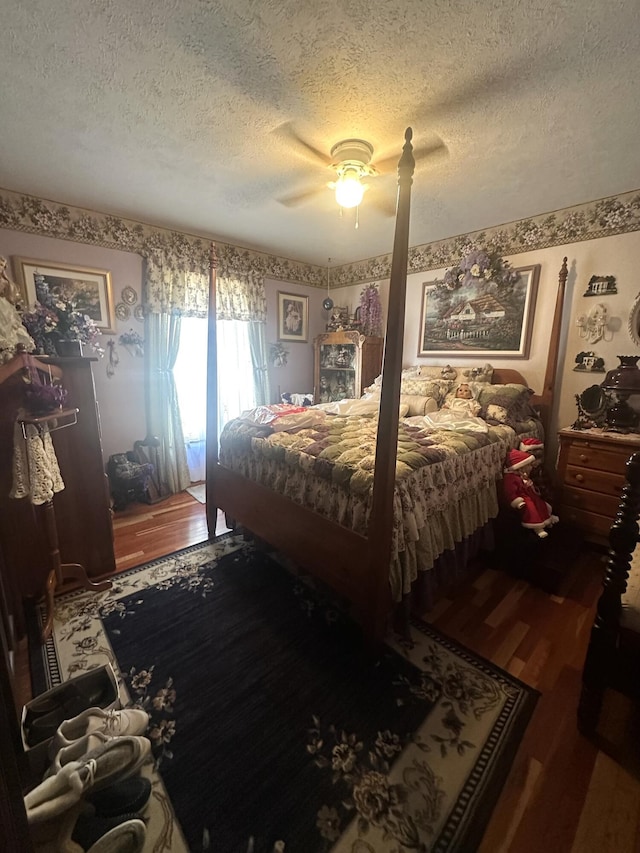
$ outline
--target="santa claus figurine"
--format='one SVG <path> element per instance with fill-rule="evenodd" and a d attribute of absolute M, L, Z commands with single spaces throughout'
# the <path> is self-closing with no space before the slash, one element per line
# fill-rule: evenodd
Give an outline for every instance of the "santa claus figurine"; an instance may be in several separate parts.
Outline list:
<path fill-rule="evenodd" d="M 541 496 L 530 476 L 531 471 L 536 460 L 533 454 L 520 450 L 509 450 L 504 470 L 503 485 L 504 494 L 511 507 L 519 511 L 522 526 L 535 532 L 540 539 L 548 536 L 546 529 L 559 521 L 558 517 L 552 514 L 552 507 Z"/>

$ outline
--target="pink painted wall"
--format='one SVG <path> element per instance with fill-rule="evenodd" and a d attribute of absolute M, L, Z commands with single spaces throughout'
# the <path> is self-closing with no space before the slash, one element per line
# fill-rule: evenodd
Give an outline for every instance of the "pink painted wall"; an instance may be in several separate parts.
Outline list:
<path fill-rule="evenodd" d="M 143 438 L 147 432 L 144 407 L 144 359 L 131 355 L 124 346 L 116 344 L 119 361 L 113 377 L 108 378 L 106 374 L 107 356 L 93 363 L 93 371 L 102 428 L 103 453 L 105 461 L 111 454 L 132 449 L 134 441 Z M 115 303 L 120 302 L 123 288 L 129 286 L 135 289 L 140 300 L 142 273 L 142 257 L 136 254 L 4 229 L 0 229 L 0 255 L 8 258 L 15 280 L 19 283 L 12 259 L 19 257 L 105 269 L 111 272 Z M 118 335 L 134 327 L 144 338 L 144 325 L 132 317 L 125 321 L 116 320 L 116 336 L 102 335 L 102 346 L 106 348 L 107 339 L 112 338 L 117 342 Z"/>
<path fill-rule="evenodd" d="M 313 339 L 325 330 L 327 319 L 327 313 L 322 307 L 322 302 L 326 295 L 324 290 L 299 284 L 266 279 L 265 286 L 267 305 L 267 318 L 266 335 L 267 345 L 277 342 L 277 317 L 278 291 L 299 295 L 309 296 L 309 334 L 307 343 L 283 342 L 284 347 L 290 352 L 285 366 L 274 366 L 269 362 L 269 381 L 271 392 L 270 402 L 279 402 L 279 392 L 307 393 L 313 391 Z"/>

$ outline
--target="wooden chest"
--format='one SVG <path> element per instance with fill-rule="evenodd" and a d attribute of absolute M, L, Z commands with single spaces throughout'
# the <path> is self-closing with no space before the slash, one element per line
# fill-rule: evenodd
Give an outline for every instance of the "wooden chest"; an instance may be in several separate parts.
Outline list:
<path fill-rule="evenodd" d="M 625 435 L 596 429 L 590 430 L 574 430 L 569 428 L 559 431 L 560 447 L 558 470 L 561 498 L 558 514 L 561 520 L 579 528 L 587 539 L 605 544 L 618 507 L 625 478 L 625 465 L 632 453 L 640 449 L 640 434 Z"/>

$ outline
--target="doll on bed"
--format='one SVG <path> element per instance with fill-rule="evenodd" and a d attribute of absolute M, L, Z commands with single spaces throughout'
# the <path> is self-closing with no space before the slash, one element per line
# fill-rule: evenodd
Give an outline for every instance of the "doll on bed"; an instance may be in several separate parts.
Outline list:
<path fill-rule="evenodd" d="M 475 397 L 473 387 L 468 383 L 460 383 L 455 389 L 446 396 L 445 401 L 442 406 L 443 409 L 448 409 L 461 415 L 476 417 L 481 408 L 480 404 Z"/>
<path fill-rule="evenodd" d="M 552 507 L 542 497 L 536 485 L 530 475 L 536 460 L 533 454 L 516 449 L 509 451 L 505 465 L 502 485 L 505 498 L 510 505 L 520 513 L 520 521 L 522 526 L 533 531 L 541 538 L 546 538 L 548 534 L 546 529 L 559 521 L 558 517 L 552 514 Z"/>

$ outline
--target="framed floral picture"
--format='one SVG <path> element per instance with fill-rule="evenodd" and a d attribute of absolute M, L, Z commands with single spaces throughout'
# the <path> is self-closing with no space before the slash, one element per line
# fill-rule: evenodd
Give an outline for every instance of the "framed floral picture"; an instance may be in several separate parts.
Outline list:
<path fill-rule="evenodd" d="M 445 287 L 443 282 L 425 282 L 423 288 L 418 357 L 474 357 L 493 354 L 513 358 L 528 358 L 529 353 L 540 265 L 516 269 L 519 274 L 517 281 L 504 285 L 482 278 L 473 278 L 456 288 Z"/>
<path fill-rule="evenodd" d="M 308 297 L 297 294 L 278 292 L 277 296 L 278 300 L 277 320 L 278 324 L 278 340 L 292 342 L 308 342 Z"/>
<path fill-rule="evenodd" d="M 111 275 L 109 271 L 105 270 L 25 258 L 13 257 L 14 271 L 16 278 L 23 288 L 23 294 L 27 307 L 31 308 L 39 298 L 37 290 L 44 284 L 52 296 L 59 295 L 74 304 L 77 311 L 90 317 L 94 322 L 101 333 L 115 333 L 115 313 Z"/>

